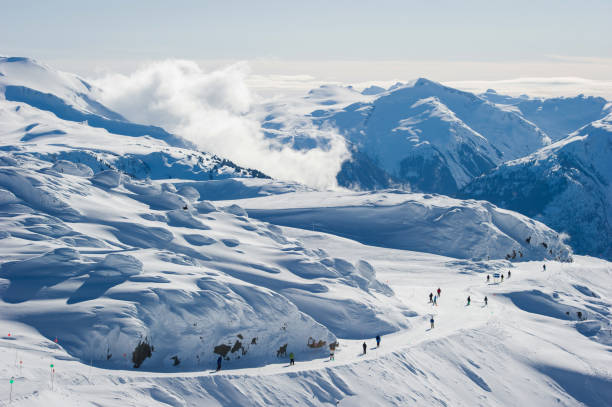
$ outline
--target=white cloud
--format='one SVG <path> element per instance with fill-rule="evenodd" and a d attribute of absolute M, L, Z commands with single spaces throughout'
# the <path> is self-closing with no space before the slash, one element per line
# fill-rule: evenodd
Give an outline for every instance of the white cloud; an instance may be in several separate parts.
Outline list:
<path fill-rule="evenodd" d="M 258 98 L 247 85 L 248 66 L 242 62 L 211 72 L 204 72 L 196 62 L 181 60 L 167 60 L 150 64 L 130 74 L 113 74 L 94 81 L 102 90 L 99 96 L 102 102 L 134 122 L 158 125 L 195 143 L 199 148 L 228 158 L 243 166 L 256 168 L 275 178 L 298 181 L 317 188 L 328 188 L 337 186 L 335 177 L 344 161 L 349 155 L 344 139 L 331 129 L 317 130 L 318 136 L 329 139 L 327 147 L 298 151 L 265 137 L 259 123 L 249 112 L 254 109 Z"/>

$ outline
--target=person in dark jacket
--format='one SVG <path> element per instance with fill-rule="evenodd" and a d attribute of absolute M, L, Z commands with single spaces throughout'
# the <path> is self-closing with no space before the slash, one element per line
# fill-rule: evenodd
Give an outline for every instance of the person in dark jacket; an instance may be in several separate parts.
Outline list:
<path fill-rule="evenodd" d="M 431 316 L 430 323 L 431 329 L 435 328 L 434 327 L 434 320 L 433 316 Z"/>
<path fill-rule="evenodd" d="M 441 297 L 441 290 L 439 287 L 437 290 L 437 296 L 440 297 Z"/>
<path fill-rule="evenodd" d="M 486 295 L 484 298 L 485 306 L 489 305 L 488 304 L 488 299 Z"/>
<path fill-rule="evenodd" d="M 362 345 L 363 349 L 363 353 L 365 356 L 367 349 L 367 345 L 365 341 Z"/>
<path fill-rule="evenodd" d="M 217 367 L 216 371 L 220 371 L 221 370 L 222 362 L 222 356 L 219 356 L 217 360 Z"/>
<path fill-rule="evenodd" d="M 432 303 L 433 301 L 433 293 L 430 293 L 429 296 L 429 302 Z"/>
<path fill-rule="evenodd" d="M 377 349 L 380 345 L 381 339 L 380 335 L 377 335 L 376 337 Z"/>
<path fill-rule="evenodd" d="M 471 302 L 471 299 L 469 295 L 467 298 L 467 305 L 469 306 Z"/>

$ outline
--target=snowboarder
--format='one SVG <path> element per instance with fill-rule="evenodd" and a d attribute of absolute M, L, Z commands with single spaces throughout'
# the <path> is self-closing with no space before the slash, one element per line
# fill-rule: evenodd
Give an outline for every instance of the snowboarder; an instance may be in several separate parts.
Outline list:
<path fill-rule="evenodd" d="M 430 323 L 431 329 L 435 328 L 434 327 L 434 318 L 435 317 L 431 316 Z"/>
<path fill-rule="evenodd" d="M 221 370 L 222 360 L 222 356 L 219 356 L 217 360 L 217 367 L 216 371 L 220 371 Z"/>
<path fill-rule="evenodd" d="M 365 356 L 367 349 L 367 345 L 365 341 L 362 345 L 363 349 L 363 353 Z"/>
<path fill-rule="evenodd" d="M 469 306 L 471 302 L 471 299 L 469 295 L 467 298 L 467 305 Z"/>
<path fill-rule="evenodd" d="M 437 306 L 437 298 L 439 297 L 435 296 L 434 295 L 433 301 L 433 305 L 436 306 Z"/>
<path fill-rule="evenodd" d="M 485 305 L 486 307 L 488 304 L 488 299 L 486 295 L 484 299 Z"/>
<path fill-rule="evenodd" d="M 490 275 L 489 276 L 488 274 L 486 279 L 488 284 L 490 281 Z"/>
<path fill-rule="evenodd" d="M 376 337 L 377 349 L 380 345 L 381 339 L 380 335 L 377 335 Z"/>
<path fill-rule="evenodd" d="M 439 287 L 437 290 L 437 296 L 440 297 L 441 297 L 441 290 Z"/>
<path fill-rule="evenodd" d="M 433 301 L 433 293 L 430 293 L 429 296 L 429 303 L 432 303 Z"/>
<path fill-rule="evenodd" d="M 294 357 L 294 353 L 292 351 L 289 355 L 290 361 L 290 365 L 294 365 L 295 363 Z"/>

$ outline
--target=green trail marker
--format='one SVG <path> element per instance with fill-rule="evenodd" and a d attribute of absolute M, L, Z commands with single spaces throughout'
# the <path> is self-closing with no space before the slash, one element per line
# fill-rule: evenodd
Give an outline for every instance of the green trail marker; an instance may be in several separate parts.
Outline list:
<path fill-rule="evenodd" d="M 14 381 L 14 377 L 11 377 L 10 382 L 9 380 L 10 384 L 10 403 L 12 403 L 12 390 Z"/>

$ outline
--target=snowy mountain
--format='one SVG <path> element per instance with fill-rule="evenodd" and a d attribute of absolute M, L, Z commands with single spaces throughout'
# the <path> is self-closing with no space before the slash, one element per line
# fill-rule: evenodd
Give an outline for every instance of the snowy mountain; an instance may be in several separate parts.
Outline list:
<path fill-rule="evenodd" d="M 453 194 L 474 178 L 504 162 L 522 157 L 566 136 L 593 121 L 601 119 L 611 112 L 612 104 L 600 97 L 578 97 L 544 99 L 525 96 L 513 97 L 499 94 L 491 89 L 479 95 L 461 91 L 423 78 L 409 83 L 398 83 L 387 89 L 372 85 L 360 93 L 351 87 L 325 85 L 312 91 L 298 103 L 270 103 L 261 119 L 268 136 L 285 142 L 297 149 L 307 149 L 324 146 L 326 141 L 313 136 L 313 128 L 335 128 L 345 137 L 351 146 L 352 156 L 343 165 L 337 178 L 340 185 L 353 189 L 387 188 L 393 186 L 412 189 L 417 191 Z"/>
<path fill-rule="evenodd" d="M 270 179 L 259 171 L 243 168 L 221 157 L 200 150 L 158 127 L 133 123 L 100 104 L 79 77 L 57 72 L 30 59 L 4 58 L 0 64 L 0 350 L 1 404 L 20 406 L 200 406 L 272 406 L 539 405 L 606 405 L 612 397 L 610 315 L 612 266 L 608 261 L 575 255 L 559 233 L 543 223 L 487 202 L 389 189 L 379 191 L 317 190 L 298 184 Z M 403 122 L 398 132 L 407 134 L 412 126 L 452 129 L 459 139 L 444 153 L 454 158 L 463 144 L 472 146 L 472 154 L 498 154 L 491 142 L 457 113 L 465 96 L 434 98 L 422 97 L 410 105 L 408 118 L 421 117 L 419 123 Z M 352 103 L 371 104 L 404 88 L 365 96 L 352 89 L 323 88 L 308 95 L 301 118 L 293 115 L 303 141 L 326 142 L 308 135 L 310 107 L 325 105 L 340 117 Z M 395 183 L 373 158 L 365 155 L 361 162 L 345 168 L 374 184 Z M 270 136 L 288 136 L 281 106 L 267 111 Z M 609 122 L 600 120 L 574 138 L 588 140 L 598 131 L 609 131 Z M 501 114 L 491 103 L 475 101 L 481 113 Z M 438 286 L 442 290 L 436 306 L 426 300 Z M 450 168 L 458 176 L 469 167 L 465 163 Z M 372 344 L 375 335 L 383 335 L 380 348 Z M 430 142 L 449 142 L 449 137 L 441 135 Z M 523 122 L 510 114 L 510 127 Z M 295 354 L 295 366 L 288 365 L 288 355 Z M 213 370 L 219 356 L 223 370 Z M 538 152 L 555 150 L 558 143 Z M 332 344 L 335 360 L 328 360 Z"/>
<path fill-rule="evenodd" d="M 610 156 L 612 149 L 612 114 L 605 118 L 591 123 L 564 139 L 521 159 L 505 163 L 489 173 L 474 180 L 461 191 L 460 196 L 484 199 L 509 209 L 515 210 L 540 220 L 558 231 L 569 234 L 572 247 L 579 253 L 612 258 L 612 163 Z"/>
<path fill-rule="evenodd" d="M 408 84 L 397 84 L 382 93 L 379 88 L 369 88 L 361 94 L 351 88 L 327 87 L 311 91 L 308 100 L 316 96 L 319 103 L 309 116 L 315 126 L 336 128 L 352 144 L 354 153 L 349 165 L 345 166 L 337 177 L 341 186 L 371 188 L 373 179 L 381 181 L 374 186 L 383 188 L 392 185 L 406 185 L 414 190 L 450 194 L 454 193 L 473 178 L 505 161 L 526 155 L 549 143 L 549 137 L 537 127 L 512 109 L 498 106 L 470 93 L 461 91 L 422 78 Z M 288 119 L 276 114 L 264 119 L 264 127 L 275 127 L 270 136 L 282 137 L 294 131 L 296 118 Z"/>
<path fill-rule="evenodd" d="M 544 99 L 527 97 L 515 98 L 498 94 L 491 89 L 478 96 L 504 107 L 508 106 L 516 108 L 523 117 L 536 125 L 554 141 L 560 140 L 582 127 L 592 122 L 603 118 L 612 111 L 612 104 L 603 98 L 580 95 L 575 97 L 565 97 Z"/>
<path fill-rule="evenodd" d="M 132 123 L 90 97 L 91 85 L 76 76 L 58 71 L 27 58 L 8 58 L 0 58 L 0 97 L 3 102 L 0 106 L 2 143 L 8 146 L 7 151 L 20 151 L 50 162 L 64 160 L 86 164 L 95 172 L 107 169 L 118 169 L 138 179 L 159 179 L 172 178 L 207 179 L 226 178 L 230 176 L 267 177 L 259 171 L 241 168 L 230 161 L 211 154 L 195 151 L 190 143 L 158 127 Z"/>

